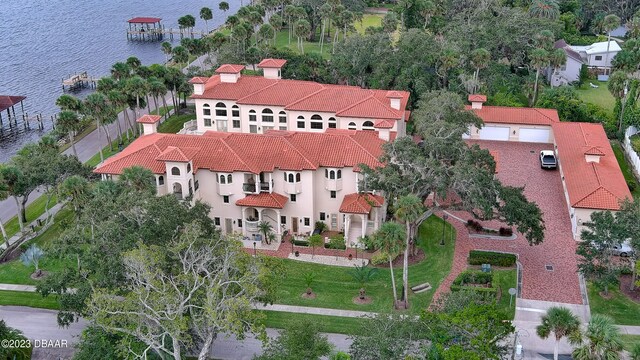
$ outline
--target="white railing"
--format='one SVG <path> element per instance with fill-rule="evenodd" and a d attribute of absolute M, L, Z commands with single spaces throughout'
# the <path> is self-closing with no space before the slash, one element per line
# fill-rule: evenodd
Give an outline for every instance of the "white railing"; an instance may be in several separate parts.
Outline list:
<path fill-rule="evenodd" d="M 634 135 L 639 132 L 637 128 L 631 125 L 625 132 L 625 137 L 623 145 L 626 154 L 631 164 L 636 175 L 640 174 L 640 158 L 632 146 L 630 138 L 633 134 Z"/>
<path fill-rule="evenodd" d="M 197 120 L 193 120 L 186 122 L 183 124 L 183 128 L 177 133 L 179 134 L 187 134 L 189 133 L 197 130 Z"/>
<path fill-rule="evenodd" d="M 257 232 L 258 230 L 258 221 L 255 221 L 245 220 L 244 225 L 245 223 L 246 230 L 250 232 Z"/>

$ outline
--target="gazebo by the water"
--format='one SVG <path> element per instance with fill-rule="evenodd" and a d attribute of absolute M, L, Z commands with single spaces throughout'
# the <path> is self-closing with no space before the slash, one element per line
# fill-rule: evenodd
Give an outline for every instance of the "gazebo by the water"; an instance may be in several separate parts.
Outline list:
<path fill-rule="evenodd" d="M 163 29 L 161 23 L 162 18 L 152 17 L 135 17 L 128 20 L 129 28 L 127 32 L 127 38 L 130 40 L 162 40 L 163 34 Z"/>
<path fill-rule="evenodd" d="M 21 112 L 24 114 L 24 108 L 23 101 L 27 98 L 24 96 L 18 96 L 0 95 L 0 128 L 3 124 L 3 119 L 2 114 L 6 109 L 7 113 L 7 119 L 11 124 L 12 119 L 16 118 L 15 110 L 15 106 L 19 104 L 21 108 Z"/>

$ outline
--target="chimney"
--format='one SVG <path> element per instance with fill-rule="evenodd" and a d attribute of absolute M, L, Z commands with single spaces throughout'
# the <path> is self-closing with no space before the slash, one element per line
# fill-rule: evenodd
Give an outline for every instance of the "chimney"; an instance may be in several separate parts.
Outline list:
<path fill-rule="evenodd" d="M 401 92 L 397 91 L 388 91 L 386 95 L 386 97 L 390 99 L 390 107 L 396 110 L 400 110 L 401 105 L 401 101 L 404 96 Z"/>
<path fill-rule="evenodd" d="M 269 58 L 263 60 L 258 64 L 258 68 L 262 68 L 264 77 L 268 79 L 274 79 L 278 80 L 281 79 L 281 69 L 287 61 L 283 59 L 275 59 Z"/>
<path fill-rule="evenodd" d="M 246 67 L 243 65 L 225 64 L 218 68 L 215 72 L 220 75 L 220 82 L 225 83 L 236 83 L 241 76 L 241 71 Z"/>
<path fill-rule="evenodd" d="M 155 115 L 145 115 L 136 120 L 136 122 L 142 124 L 143 130 L 143 135 L 148 135 L 152 134 L 157 133 L 157 128 L 161 118 L 161 116 Z"/>
<path fill-rule="evenodd" d="M 204 77 L 194 77 L 188 82 L 193 85 L 194 91 L 193 90 L 193 95 L 203 95 L 205 89 L 205 85 L 208 80 L 208 78 Z"/>
<path fill-rule="evenodd" d="M 473 94 L 468 96 L 468 101 L 471 102 L 471 108 L 474 109 L 482 109 L 483 104 L 487 99 L 485 95 L 475 94 Z"/>
<path fill-rule="evenodd" d="M 594 146 L 586 150 L 584 154 L 585 154 L 585 159 L 587 163 L 589 163 L 593 162 L 598 163 L 600 162 L 600 158 L 605 155 L 598 147 Z"/>

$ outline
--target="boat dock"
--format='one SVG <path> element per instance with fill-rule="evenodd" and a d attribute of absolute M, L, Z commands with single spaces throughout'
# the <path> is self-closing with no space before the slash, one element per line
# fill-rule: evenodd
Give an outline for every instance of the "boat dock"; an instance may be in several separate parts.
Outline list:
<path fill-rule="evenodd" d="M 31 130 L 34 124 L 33 128 L 44 130 L 44 122 L 46 117 L 41 114 L 36 114 L 35 116 L 31 116 L 24 111 L 24 105 L 23 101 L 27 98 L 24 96 L 20 96 L 0 95 L 0 141 L 13 134 L 23 132 L 27 130 Z M 56 116 L 51 116 L 51 120 L 55 127 Z M 16 113 L 16 106 L 20 105 L 20 112 Z"/>
<path fill-rule="evenodd" d="M 179 36 L 181 39 L 185 37 L 203 37 L 207 35 L 206 31 L 177 28 L 179 29 L 167 28 L 161 24 L 161 18 L 149 17 L 136 17 L 127 21 L 129 26 L 126 32 L 127 38 L 130 41 L 161 41 L 166 37 L 173 41 L 174 36 Z"/>
<path fill-rule="evenodd" d="M 95 88 L 99 78 L 90 77 L 86 71 L 79 74 L 71 75 L 64 79 L 62 79 L 62 91 L 72 90 L 76 90 L 82 88 L 88 87 Z"/>

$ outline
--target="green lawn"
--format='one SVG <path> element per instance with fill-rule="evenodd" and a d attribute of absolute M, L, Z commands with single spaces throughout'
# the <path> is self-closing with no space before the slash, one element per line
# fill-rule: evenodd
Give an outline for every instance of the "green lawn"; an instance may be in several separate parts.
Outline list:
<path fill-rule="evenodd" d="M 365 13 L 362 22 L 358 21 L 355 21 L 354 25 L 358 33 L 363 34 L 368 27 L 378 27 L 382 26 L 383 14 L 373 14 Z"/>
<path fill-rule="evenodd" d="M 596 88 L 592 88 L 588 81 L 579 89 L 577 91 L 581 99 L 585 102 L 594 104 L 599 106 L 611 112 L 612 112 L 615 105 L 615 100 L 609 91 L 607 87 L 607 82 L 600 82 L 596 80 L 592 80 L 591 83 L 600 87 Z"/>
<path fill-rule="evenodd" d="M 639 345 L 640 345 L 640 336 L 638 335 L 622 335 L 621 337 L 624 343 L 625 350 L 630 351 L 632 350 L 634 346 Z"/>
<path fill-rule="evenodd" d="M 610 299 L 605 299 L 598 294 L 599 291 L 591 282 L 588 286 L 589 301 L 592 314 L 601 314 L 609 316 L 614 319 L 615 323 L 621 325 L 631 325 L 640 326 L 640 304 L 634 302 L 625 296 L 614 286 L 608 290 L 613 297 Z"/>
<path fill-rule="evenodd" d="M 45 213 L 45 208 L 47 197 L 45 196 L 41 196 L 36 199 L 30 204 L 26 208 L 26 213 L 27 221 L 29 222 L 34 220 L 40 216 Z M 13 235 L 17 234 L 20 229 L 18 219 L 16 215 L 8 221 L 8 222 L 4 224 L 8 237 L 12 237 Z M 49 204 L 49 208 L 53 207 L 56 204 L 57 200 L 54 194 Z"/>
<path fill-rule="evenodd" d="M 272 311 L 260 311 L 266 315 L 264 322 L 264 325 L 269 328 L 284 328 L 292 321 L 301 321 L 307 319 L 318 325 L 321 332 L 348 334 L 357 334 L 361 333 L 365 325 L 369 320 L 365 318 L 354 318 L 308 314 L 304 314 Z"/>
<path fill-rule="evenodd" d="M 358 295 L 359 284 L 350 276 L 348 268 L 322 265 L 290 260 L 285 260 L 287 271 L 286 277 L 277 292 L 277 303 L 291 305 L 344 309 L 378 312 L 388 312 L 392 310 L 393 301 L 389 268 L 381 268 L 376 278 L 366 285 L 367 295 L 373 298 L 372 304 L 358 305 L 353 303 L 352 298 Z M 419 245 L 426 251 L 426 259 L 420 263 L 409 266 L 409 287 L 428 282 L 433 286 L 432 290 L 418 294 L 409 294 L 410 312 L 415 313 L 427 308 L 431 302 L 435 290 L 450 271 L 454 249 L 454 242 L 448 239 L 443 247 L 439 245 L 442 235 L 443 220 L 432 215 L 419 229 Z M 313 272 L 316 276 L 311 288 L 317 295 L 316 299 L 305 299 L 300 296 L 305 291 L 304 273 Z M 394 269 L 399 295 L 401 290 L 402 267 Z M 447 224 L 449 237 L 455 238 L 453 226 Z"/>
<path fill-rule="evenodd" d="M 640 196 L 640 185 L 633 174 L 632 170 L 624 155 L 624 151 L 621 146 L 619 142 L 611 142 L 612 148 L 613 150 L 624 177 L 627 182 L 632 182 L 636 184 L 634 191 L 632 193 L 633 196 L 636 197 Z"/>
<path fill-rule="evenodd" d="M 499 286 L 502 290 L 502 296 L 500 300 L 497 305 L 500 311 L 503 315 L 504 319 L 511 320 L 514 318 L 515 312 L 515 297 L 514 297 L 510 307 L 510 296 L 508 292 L 509 288 L 516 288 L 517 284 L 517 272 L 516 268 L 511 270 L 497 270 L 493 271 L 494 277 L 494 285 Z"/>
<path fill-rule="evenodd" d="M 0 305 L 26 306 L 31 307 L 49 309 L 56 310 L 60 308 L 56 296 L 53 295 L 43 298 L 40 294 L 31 292 L 11 291 L 4 291 L 0 290 Z"/>
<path fill-rule="evenodd" d="M 197 119 L 195 114 L 185 114 L 183 115 L 173 115 L 169 117 L 169 118 L 159 125 L 158 132 L 163 133 L 176 133 L 182 129 L 184 124 L 189 121 Z"/>

